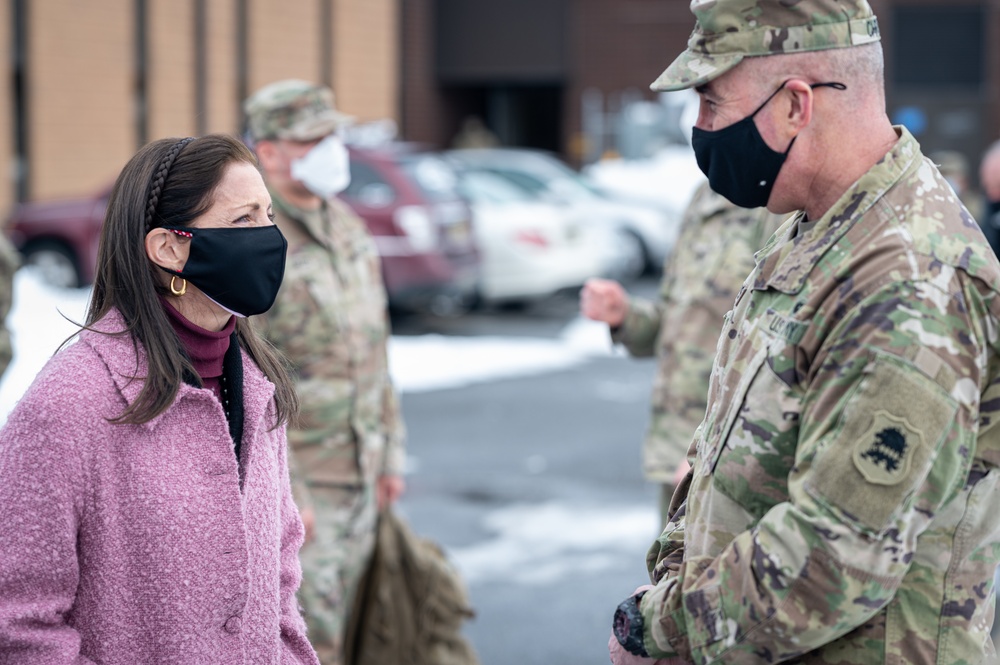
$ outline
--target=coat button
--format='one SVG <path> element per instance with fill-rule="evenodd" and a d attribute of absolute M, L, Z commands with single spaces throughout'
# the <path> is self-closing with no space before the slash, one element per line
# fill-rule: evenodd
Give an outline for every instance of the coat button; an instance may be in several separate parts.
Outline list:
<path fill-rule="evenodd" d="M 231 616 L 226 622 L 224 627 L 225 631 L 231 634 L 235 634 L 239 632 L 241 628 L 241 619 L 237 616 Z"/>

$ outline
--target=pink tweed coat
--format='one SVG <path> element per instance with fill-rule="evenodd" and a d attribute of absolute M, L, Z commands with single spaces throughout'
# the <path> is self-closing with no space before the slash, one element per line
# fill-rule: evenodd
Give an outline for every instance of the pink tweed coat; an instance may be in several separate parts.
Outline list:
<path fill-rule="evenodd" d="M 0 664 L 100 663 L 104 665 L 162 663 L 193 665 L 316 663 L 295 598 L 301 575 L 297 556 L 304 532 L 289 488 L 284 427 L 273 430 L 273 385 L 244 353 L 245 427 L 241 454 L 245 471 L 242 488 L 224 413 L 211 391 L 183 385 L 172 407 L 142 426 L 108 423 L 138 396 L 146 366 L 142 351 L 137 359 L 130 337 L 84 332 L 78 341 L 56 355 L 41 372 L 0 431 Z M 120 314 L 112 313 L 95 327 L 107 331 L 124 329 Z"/>

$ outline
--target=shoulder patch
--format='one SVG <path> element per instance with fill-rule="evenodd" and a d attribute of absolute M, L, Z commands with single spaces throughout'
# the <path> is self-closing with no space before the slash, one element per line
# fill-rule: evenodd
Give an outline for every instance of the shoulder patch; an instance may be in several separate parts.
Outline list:
<path fill-rule="evenodd" d="M 805 486 L 806 491 L 821 504 L 840 514 L 846 524 L 863 533 L 882 533 L 909 510 L 936 461 L 938 452 L 954 428 L 959 405 L 945 390 L 917 367 L 903 359 L 879 353 L 854 389 L 847 395 L 836 427 L 829 432 L 826 444 L 818 451 Z"/>
<path fill-rule="evenodd" d="M 884 411 L 880 411 L 874 414 L 872 425 L 859 439 L 854 449 L 853 460 L 858 471 L 871 483 L 888 486 L 897 484 L 907 477 L 915 451 L 922 443 L 922 435 L 903 418 L 897 418 Z"/>

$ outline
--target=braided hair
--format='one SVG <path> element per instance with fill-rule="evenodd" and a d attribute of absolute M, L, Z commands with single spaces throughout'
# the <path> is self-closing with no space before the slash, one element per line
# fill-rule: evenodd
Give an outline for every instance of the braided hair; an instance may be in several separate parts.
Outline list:
<path fill-rule="evenodd" d="M 175 160 L 183 148 L 189 143 L 195 140 L 192 136 L 177 141 L 161 161 L 151 181 L 147 202 L 145 218 L 145 229 L 148 233 L 153 227 L 153 219 L 162 191 L 164 183 Z"/>

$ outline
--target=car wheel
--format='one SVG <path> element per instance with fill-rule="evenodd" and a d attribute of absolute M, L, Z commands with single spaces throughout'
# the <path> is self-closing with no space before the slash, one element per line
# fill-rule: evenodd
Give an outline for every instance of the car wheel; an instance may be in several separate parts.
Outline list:
<path fill-rule="evenodd" d="M 23 251 L 25 258 L 25 265 L 34 268 L 45 283 L 58 288 L 78 288 L 82 282 L 73 252 L 67 246 L 55 241 L 44 241 L 28 245 Z"/>
<path fill-rule="evenodd" d="M 617 235 L 618 248 L 620 256 L 619 278 L 623 281 L 630 281 L 639 277 L 645 272 L 647 263 L 645 246 L 639 236 L 628 230 L 622 228 Z"/>

